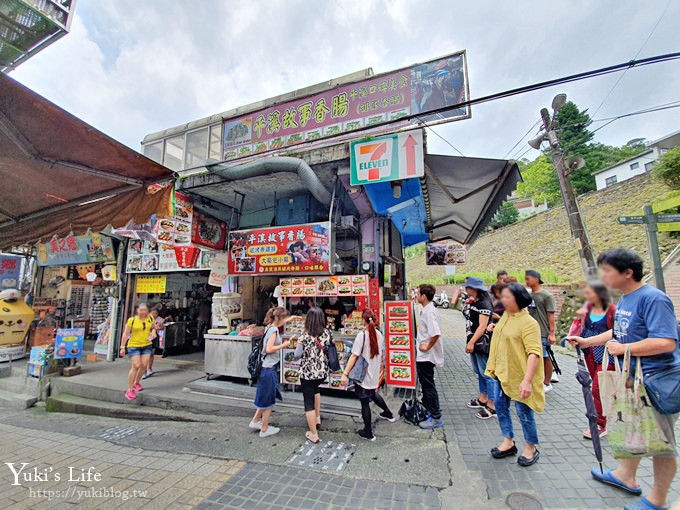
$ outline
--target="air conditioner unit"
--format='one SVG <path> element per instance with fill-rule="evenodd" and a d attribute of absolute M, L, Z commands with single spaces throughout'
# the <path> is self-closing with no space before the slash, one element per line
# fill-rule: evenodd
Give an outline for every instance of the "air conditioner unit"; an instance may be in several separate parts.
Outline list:
<path fill-rule="evenodd" d="M 358 229 L 359 225 L 358 220 L 355 216 L 347 215 L 349 216 L 342 216 L 341 219 L 341 225 L 345 227 L 350 227 L 356 229 Z"/>

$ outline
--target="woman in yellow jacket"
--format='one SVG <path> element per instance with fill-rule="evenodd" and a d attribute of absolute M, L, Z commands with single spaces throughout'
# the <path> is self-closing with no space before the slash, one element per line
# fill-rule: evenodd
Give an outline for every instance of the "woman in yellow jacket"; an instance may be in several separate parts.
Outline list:
<path fill-rule="evenodd" d="M 502 291 L 501 300 L 505 308 L 505 313 L 494 328 L 486 371 L 486 375 L 496 378 L 499 382 L 495 403 L 498 420 L 504 439 L 500 446 L 492 449 L 491 454 L 494 458 L 499 459 L 518 454 L 518 450 L 513 439 L 514 435 L 512 421 L 510 414 L 510 403 L 514 399 L 517 414 L 521 424 L 526 444 L 522 454 L 518 459 L 518 465 L 526 467 L 535 464 L 538 460 L 540 454 L 537 448 L 538 436 L 534 414 L 543 410 L 545 405 L 543 382 L 542 344 L 539 324 L 530 315 L 526 309 L 532 302 L 532 297 L 526 289 L 517 283 L 511 283 Z"/>

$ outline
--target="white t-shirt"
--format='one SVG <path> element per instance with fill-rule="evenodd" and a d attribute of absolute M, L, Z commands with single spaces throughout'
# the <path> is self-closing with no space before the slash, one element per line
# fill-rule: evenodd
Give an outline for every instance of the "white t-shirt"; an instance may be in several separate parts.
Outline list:
<path fill-rule="evenodd" d="M 444 366 L 444 350 L 439 322 L 439 315 L 433 303 L 430 303 L 424 307 L 420 313 L 417 336 L 417 353 L 416 362 L 426 361 L 430 362 L 440 367 Z M 435 344 L 428 352 L 422 352 L 418 347 L 422 344 L 428 344 L 431 337 L 440 336 L 439 340 Z"/>
<path fill-rule="evenodd" d="M 378 342 L 379 352 L 374 358 L 370 359 L 370 340 L 368 331 L 363 332 L 358 334 L 353 344 L 352 353 L 358 356 L 362 356 L 368 363 L 367 371 L 363 381 L 360 385 L 365 389 L 369 390 L 378 388 L 379 384 L 380 372 L 383 358 L 384 348 L 384 338 L 381 332 L 376 329 L 376 333 Z"/>

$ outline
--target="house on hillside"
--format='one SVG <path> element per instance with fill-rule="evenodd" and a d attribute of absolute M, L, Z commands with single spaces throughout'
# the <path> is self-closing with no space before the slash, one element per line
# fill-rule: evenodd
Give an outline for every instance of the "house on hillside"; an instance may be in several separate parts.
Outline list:
<path fill-rule="evenodd" d="M 647 149 L 640 153 L 632 157 L 594 172 L 596 182 L 597 190 L 600 190 L 631 178 L 650 171 L 658 158 L 668 150 L 680 145 L 680 130 L 647 144 Z"/>
<path fill-rule="evenodd" d="M 519 219 L 524 218 L 540 212 L 542 212 L 548 209 L 548 205 L 546 199 L 542 202 L 537 202 L 532 198 L 519 198 L 515 192 L 508 198 L 508 200 L 519 213 Z"/>

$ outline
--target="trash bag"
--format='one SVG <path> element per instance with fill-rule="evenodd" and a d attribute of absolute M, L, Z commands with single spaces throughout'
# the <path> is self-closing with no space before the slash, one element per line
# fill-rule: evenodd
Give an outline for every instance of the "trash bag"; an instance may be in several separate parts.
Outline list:
<path fill-rule="evenodd" d="M 405 400 L 399 410 L 399 416 L 405 418 L 403 419 L 417 426 L 421 422 L 427 420 L 428 416 L 428 412 L 421 402 L 417 398 Z"/>

